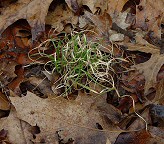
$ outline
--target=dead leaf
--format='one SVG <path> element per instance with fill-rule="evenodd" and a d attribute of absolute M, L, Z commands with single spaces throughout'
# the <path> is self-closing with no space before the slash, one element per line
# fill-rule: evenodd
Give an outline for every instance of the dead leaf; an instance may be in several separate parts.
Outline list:
<path fill-rule="evenodd" d="M 2 143 L 6 144 L 10 144 L 10 143 L 7 139 L 7 137 L 8 131 L 3 129 L 0 131 L 0 143 L 4 144 Z"/>
<path fill-rule="evenodd" d="M 153 104 L 164 104 L 164 80 L 163 79 L 157 84 L 155 90 L 156 88 L 156 93 L 154 99 L 152 101 Z"/>
<path fill-rule="evenodd" d="M 21 95 L 21 93 L 20 88 L 19 88 L 21 83 L 23 82 L 25 77 L 24 76 L 24 68 L 21 66 L 17 66 L 19 67 L 16 67 L 15 73 L 17 76 L 15 79 L 8 84 L 8 88 L 12 91 L 17 95 Z"/>
<path fill-rule="evenodd" d="M 8 99 L 5 95 L 5 93 L 4 95 L 1 91 L 0 93 L 0 109 L 3 110 L 10 110 L 10 103 Z"/>
<path fill-rule="evenodd" d="M 25 139 L 23 130 L 22 129 L 21 122 L 17 117 L 16 112 L 12 107 L 12 109 L 9 116 L 4 118 L 1 118 L 0 121 L 0 129 L 4 129 L 8 131 L 8 135 L 7 136 L 10 142 L 13 143 L 17 143 L 22 144 L 28 142 Z"/>
<path fill-rule="evenodd" d="M 121 133 L 117 139 L 118 140 L 114 143 L 117 144 L 132 144 L 130 143 L 137 144 L 156 144 L 154 143 L 159 144 L 163 144 L 163 140 L 160 138 L 156 137 L 152 137 L 150 133 L 148 131 L 144 130 L 140 131 L 134 132 L 125 133 Z"/>
<path fill-rule="evenodd" d="M 133 131 L 134 130 L 139 130 L 147 128 L 146 127 L 146 123 L 149 124 L 147 125 L 151 124 L 151 119 L 149 113 L 149 108 L 145 108 L 145 109 L 140 115 L 143 119 L 140 118 L 140 117 L 136 115 L 135 118 L 137 118 L 133 121 L 132 119 L 131 123 L 129 123 L 128 131 L 129 130 Z M 145 120 L 146 122 L 145 124 Z"/>
<path fill-rule="evenodd" d="M 144 30 L 149 31 L 153 31 L 155 37 L 159 37 L 160 39 L 161 35 L 161 29 L 160 27 L 164 12 L 163 5 L 164 5 L 164 1 L 162 0 L 153 0 L 155 1 L 149 0 L 141 0 L 139 5 L 137 6 L 136 11 L 136 22 L 135 26 L 138 27 L 142 28 Z"/>
<path fill-rule="evenodd" d="M 26 19 L 31 27 L 32 27 L 32 39 L 34 40 L 38 34 L 40 32 L 45 30 L 44 23 L 45 25 L 45 17 L 47 14 L 50 3 L 51 5 L 52 0 L 25 0 L 27 1 L 22 0 L 18 0 L 16 3 L 10 4 L 7 8 L 3 8 L 1 12 L 0 19 L 1 23 L 0 24 L 0 33 L 2 34 L 3 31 L 10 25 L 20 19 Z"/>
<path fill-rule="evenodd" d="M 66 0 L 66 2 L 70 8 L 71 9 L 75 12 L 77 12 L 79 9 L 80 8 L 84 5 L 88 6 L 92 13 L 93 14 L 95 14 L 97 10 L 98 12 L 99 8 L 101 12 L 104 13 L 106 11 L 108 11 L 109 14 L 114 14 L 116 12 L 121 12 L 122 9 L 124 5 L 128 0 L 116 0 L 118 1 L 112 0 L 100 0 L 102 1 L 96 0 L 89 0 L 91 1 L 87 0 Z"/>
<path fill-rule="evenodd" d="M 10 62 L 5 61 L 1 62 L 0 72 L 0 76 L 4 74 L 5 74 L 7 78 L 8 77 L 12 78 L 16 77 L 16 74 L 14 73 L 15 71 L 15 67 L 17 64 L 16 63 L 11 61 L 11 62 Z"/>
<path fill-rule="evenodd" d="M 150 126 L 149 129 L 149 131 L 153 137 L 159 137 L 163 139 L 164 139 L 164 128 L 162 127 L 158 127 Z"/>
<path fill-rule="evenodd" d="M 153 104 L 150 109 L 150 114 L 152 121 L 153 125 L 155 125 L 159 127 L 163 127 L 164 125 L 164 106 L 160 105 L 157 105 Z"/>
<path fill-rule="evenodd" d="M 66 4 L 67 3 L 62 3 L 64 4 L 57 5 L 57 6 L 54 11 L 50 12 L 49 11 L 46 17 L 46 24 L 48 24 L 52 26 L 52 28 L 55 28 L 56 30 L 56 31 L 60 32 L 64 29 L 65 25 L 69 23 L 73 26 L 77 24 L 78 22 L 78 17 L 74 15 L 74 13 L 70 10 Z"/>
<path fill-rule="evenodd" d="M 31 84 L 35 86 L 34 90 L 38 88 L 40 92 L 47 96 L 47 95 L 51 95 L 53 93 L 51 89 L 51 84 L 49 80 L 48 81 L 46 77 L 42 78 L 34 77 L 30 77 L 28 80 Z"/>
<path fill-rule="evenodd" d="M 160 54 L 160 49 L 157 47 L 151 44 L 150 44 L 145 40 L 139 36 L 136 36 L 137 43 L 136 44 L 128 43 L 124 44 L 128 47 L 128 50 L 133 51 L 138 51 L 146 53 L 150 53 L 152 54 L 149 60 L 143 63 L 142 63 L 135 65 L 132 66 L 132 69 L 137 69 L 140 73 L 144 75 L 145 79 L 144 94 L 147 95 L 150 88 L 154 88 L 157 82 L 157 76 L 159 72 L 159 71 L 164 63 L 164 55 L 162 54 Z"/>
<path fill-rule="evenodd" d="M 118 1 L 112 0 L 108 0 L 108 10 L 107 11 L 112 17 L 113 18 L 119 14 L 119 12 L 121 12 L 123 8 L 123 7 L 128 0 L 116 0 Z"/>
<path fill-rule="evenodd" d="M 139 70 L 140 73 L 143 73 L 144 76 L 146 81 L 145 82 L 145 95 L 148 94 L 148 91 L 150 88 L 154 88 L 157 83 L 157 75 L 159 71 L 164 63 L 164 57 L 163 53 L 162 55 L 155 54 L 157 55 L 152 55 L 150 59 L 147 62 L 143 63 L 133 66 L 135 68 L 138 70 Z"/>
<path fill-rule="evenodd" d="M 93 15 L 92 13 L 85 11 L 84 16 L 85 18 L 95 25 L 96 29 L 95 31 L 100 35 L 106 37 L 104 38 L 109 39 L 109 33 L 108 33 L 110 28 L 112 25 L 112 20 L 109 14 L 105 12 L 104 13 L 103 15 Z"/>
<path fill-rule="evenodd" d="M 110 141 L 114 142 L 116 137 L 121 130 L 117 127 L 112 127 L 112 130 L 116 129 L 114 130 L 118 131 L 114 133 L 110 132 L 110 128 L 102 132 L 96 128 L 96 123 L 99 123 L 104 129 L 105 127 L 104 126 L 109 124 L 107 124 L 103 123 L 102 119 L 98 111 L 91 104 L 95 101 L 93 96 L 86 96 L 85 94 L 81 93 L 81 99 L 84 99 L 84 104 L 83 101 L 68 101 L 62 97 L 43 99 L 40 98 L 36 96 L 32 93 L 28 92 L 26 96 L 21 98 L 17 97 L 11 97 L 12 104 L 16 107 L 18 118 L 29 123 L 30 125 L 34 126 L 37 124 L 40 128 L 41 133 L 38 135 L 42 135 L 40 137 L 44 138 L 48 136 L 53 138 L 54 140 L 54 136 L 57 131 L 62 131 L 60 134 L 63 138 L 63 142 L 68 140 L 68 138 L 72 138 L 75 142 L 81 142 L 86 143 L 86 142 L 90 143 L 94 143 L 94 138 L 99 137 L 100 142 L 105 141 L 107 137 L 111 140 Z M 65 134 L 65 136 L 63 137 L 63 131 Z M 99 136 L 103 134 L 104 135 L 103 137 Z M 88 139 L 84 138 L 88 137 Z M 54 135 L 51 134 L 54 133 Z"/>

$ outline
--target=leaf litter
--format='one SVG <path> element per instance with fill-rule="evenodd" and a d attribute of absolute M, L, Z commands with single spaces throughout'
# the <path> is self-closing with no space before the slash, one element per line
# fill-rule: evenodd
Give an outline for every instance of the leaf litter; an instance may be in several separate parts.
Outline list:
<path fill-rule="evenodd" d="M 53 97 L 45 99 L 42 99 L 36 96 L 35 94 L 28 92 L 26 96 L 21 98 L 17 97 L 11 97 L 11 101 L 16 109 L 18 118 L 28 123 L 33 126 L 37 124 L 41 131 L 40 135 L 40 139 L 45 138 L 47 135 L 53 139 L 57 131 L 63 141 L 67 143 L 69 139 L 71 139 L 78 143 L 95 143 L 97 140 L 100 143 L 104 143 L 106 138 L 108 138 L 114 142 L 117 136 L 122 130 L 113 124 L 113 126 L 109 128 L 108 123 L 104 123 L 101 117 L 101 109 L 96 111 L 96 102 L 100 103 L 102 106 L 104 101 L 97 99 L 93 96 L 88 96 L 83 93 L 79 93 L 78 100 L 74 101 L 68 101 L 62 97 Z M 115 113 L 121 117 L 121 113 L 119 113 L 119 110 L 113 109 L 112 113 L 113 117 L 112 118 L 110 112 L 107 117 L 113 121 L 115 121 Z M 96 123 L 102 126 L 103 131 L 99 131 L 96 127 Z M 110 105 L 106 108 L 105 106 L 106 111 L 109 111 Z M 106 99 L 103 95 L 100 99 Z M 94 137 L 96 139 L 90 139 L 90 137 Z M 54 141 L 45 141 L 49 143 Z M 107 125 L 108 129 L 105 131 Z"/>
<path fill-rule="evenodd" d="M 134 1 L 122 0 L 115 1 L 109 0 L 98 1 L 96 0 L 87 1 L 83 0 L 68 0 L 59 2 L 51 0 L 42 1 L 34 0 L 23 1 L 21 0 L 8 0 L 4 2 L 0 1 L 0 30 L 1 34 L 0 43 L 0 123 L 0 142 L 7 143 L 83 143 L 105 144 L 134 143 L 140 144 L 155 143 L 163 143 L 163 77 L 163 11 L 163 0 L 153 2 L 149 0 Z M 88 40 L 93 40 L 94 42 L 98 39 L 102 40 L 102 47 L 99 49 L 104 53 L 112 52 L 114 58 L 126 59 L 120 63 L 113 66 L 114 73 L 113 77 L 115 89 L 100 95 L 95 94 L 94 91 L 89 91 L 85 89 L 74 91 L 66 97 L 62 97 L 58 96 L 60 92 L 56 87 L 55 83 L 61 76 L 54 73 L 50 74 L 51 67 L 45 70 L 44 64 L 47 63 L 47 59 L 42 58 L 41 63 L 33 62 L 28 56 L 29 51 L 37 52 L 35 48 L 44 43 L 41 48 L 50 54 L 56 54 L 50 45 L 46 45 L 45 41 L 54 38 L 60 38 L 64 31 L 69 33 L 74 30 L 79 31 L 87 31 L 86 36 Z M 91 82 L 88 86 L 97 91 L 101 91 L 101 87 Z"/>

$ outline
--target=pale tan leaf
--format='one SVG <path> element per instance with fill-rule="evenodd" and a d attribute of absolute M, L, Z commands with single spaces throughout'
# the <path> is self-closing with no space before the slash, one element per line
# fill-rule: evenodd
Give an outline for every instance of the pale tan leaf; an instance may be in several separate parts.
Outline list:
<path fill-rule="evenodd" d="M 2 33 L 7 27 L 15 22 L 20 19 L 26 19 L 32 28 L 32 33 L 33 39 L 35 39 L 37 35 L 40 31 L 44 31 L 45 30 L 44 26 L 45 22 L 45 17 L 47 14 L 50 3 L 51 5 L 52 0 L 18 0 L 17 2 L 10 5 L 6 8 L 6 7 L 2 9 L 0 17 L 0 33 Z"/>
<path fill-rule="evenodd" d="M 4 118 L 1 118 L 0 121 L 0 129 L 4 129 L 8 131 L 8 135 L 7 135 L 10 142 L 14 144 L 22 144 L 27 143 L 26 138 L 25 140 L 24 133 L 22 128 L 21 121 L 17 118 L 16 111 L 13 109 L 12 109 L 9 116 Z M 28 143 L 31 144 L 29 139 Z"/>
<path fill-rule="evenodd" d="M 101 100 L 97 100 L 95 97 L 91 96 L 87 96 L 83 93 L 81 93 L 79 97 L 82 97 L 74 101 L 69 101 L 63 98 L 64 97 L 42 99 L 29 92 L 28 92 L 26 96 L 21 98 L 17 97 L 11 97 L 12 104 L 14 105 L 17 111 L 18 117 L 19 118 L 24 121 L 28 122 L 30 125 L 35 126 L 35 125 L 39 126 L 41 131 L 40 138 L 51 137 L 54 139 L 52 133 L 59 132 L 59 134 L 63 139 L 63 141 L 67 141 L 70 138 L 74 139 L 76 143 L 77 142 L 81 142 L 85 143 L 86 142 L 90 143 L 96 140 L 101 141 L 99 142 L 106 141 L 107 136 L 110 140 L 110 141 L 114 142 L 116 138 L 121 131 L 118 127 L 114 126 L 106 130 L 105 131 L 105 133 L 100 131 L 96 128 L 96 123 L 98 123 L 105 129 L 107 124 L 102 119 L 102 117 L 100 113 L 100 110 L 96 110 L 96 107 L 95 102 L 97 101 L 101 102 Z M 116 132 L 110 132 L 110 130 L 114 130 Z M 95 139 L 92 139 L 93 136 Z"/>

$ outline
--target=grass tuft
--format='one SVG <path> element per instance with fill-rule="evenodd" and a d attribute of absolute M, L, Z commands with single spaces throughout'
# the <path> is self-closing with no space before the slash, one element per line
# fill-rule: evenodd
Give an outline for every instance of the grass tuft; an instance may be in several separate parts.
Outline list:
<path fill-rule="evenodd" d="M 38 47 L 33 50 L 39 49 L 37 55 L 39 55 L 43 58 L 44 57 L 48 58 L 49 60 L 45 65 L 45 70 L 48 65 L 52 67 L 52 69 L 51 73 L 56 73 L 60 75 L 59 83 L 61 83 L 55 88 L 58 89 L 64 88 L 62 95 L 66 96 L 76 90 L 83 88 L 93 92 L 97 94 L 101 94 L 115 89 L 114 86 L 114 82 L 113 77 L 114 71 L 113 66 L 118 63 L 119 63 L 124 59 L 118 58 L 118 59 L 113 57 L 112 51 L 108 49 L 106 50 L 110 51 L 107 53 L 101 50 L 102 46 L 104 48 L 101 44 L 101 42 L 88 41 L 86 36 L 84 32 L 73 32 L 70 34 L 64 34 L 61 38 L 57 39 L 50 39 L 48 40 Z M 50 43 L 53 45 L 54 53 L 52 54 L 47 54 L 44 48 L 42 47 L 48 44 L 46 43 Z M 90 87 L 90 83 L 94 83 L 95 85 L 100 86 L 102 90 L 99 92 L 92 87 Z M 30 57 L 32 56 L 31 54 Z"/>

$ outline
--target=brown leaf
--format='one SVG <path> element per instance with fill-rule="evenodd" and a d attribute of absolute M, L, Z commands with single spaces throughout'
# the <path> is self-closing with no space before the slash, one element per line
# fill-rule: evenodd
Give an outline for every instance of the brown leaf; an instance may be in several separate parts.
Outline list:
<path fill-rule="evenodd" d="M 10 142 L 13 143 L 20 143 L 22 144 L 28 142 L 25 139 L 23 130 L 22 129 L 21 121 L 17 118 L 16 111 L 13 109 L 12 109 L 9 116 L 4 118 L 1 118 L 0 121 L 0 129 L 4 129 L 8 131 L 8 135 L 7 136 Z"/>
<path fill-rule="evenodd" d="M 155 54 L 157 55 L 152 55 L 150 59 L 144 63 L 143 63 L 133 66 L 135 68 L 138 70 L 139 70 L 140 73 L 143 73 L 144 76 L 146 81 L 145 82 L 145 92 L 143 93 L 148 94 L 148 90 L 153 87 L 154 89 L 156 82 L 157 84 L 157 75 L 159 71 L 164 63 L 164 57 L 163 53 L 162 55 Z"/>
<path fill-rule="evenodd" d="M 141 131 L 136 132 L 122 133 L 118 136 L 116 143 L 115 141 L 115 144 L 131 144 L 133 143 L 134 144 L 149 144 L 150 138 L 151 140 L 151 135 L 149 134 L 150 133 L 144 130 Z M 153 144 L 152 142 L 151 144 Z M 160 142 L 159 144 L 161 144 Z"/>
<path fill-rule="evenodd" d="M 162 79 L 156 86 L 156 93 L 154 99 L 152 101 L 153 104 L 157 103 L 158 104 L 164 104 L 164 80 Z"/>
<path fill-rule="evenodd" d="M 57 6 L 54 11 L 50 12 L 48 12 L 48 15 L 46 17 L 46 24 L 48 24 L 52 26 L 52 27 L 56 29 L 56 31 L 60 32 L 64 29 L 65 25 L 69 23 L 74 26 L 75 25 L 78 23 L 78 17 L 74 15 L 74 13 L 70 10 L 66 4 L 67 3 L 62 3 L 64 4 L 57 5 Z"/>
<path fill-rule="evenodd" d="M 78 9 L 84 5 L 88 6 L 93 14 L 95 14 L 98 9 L 100 9 L 103 14 L 106 10 L 108 10 L 109 14 L 114 14 L 116 12 L 121 12 L 122 9 L 124 5 L 128 0 L 116 0 L 118 1 L 112 0 L 100 0 L 102 1 L 98 0 L 66 0 L 66 2 L 70 8 L 71 9 L 75 12 L 77 12 Z"/>
<path fill-rule="evenodd" d="M 8 62 L 10 61 L 2 61 L 4 62 L 0 62 L 1 67 L 0 68 L 0 83 L 1 81 L 0 86 L 2 89 L 2 91 L 3 89 L 5 93 L 6 89 L 5 91 L 6 88 L 6 85 L 10 83 L 16 76 L 15 72 L 14 74 L 15 70 L 16 62 L 12 61 Z"/>
<path fill-rule="evenodd" d="M 5 93 L 4 95 L 1 91 L 0 94 L 0 109 L 3 110 L 9 110 L 10 108 L 10 102 L 9 101 L 5 95 Z"/>
<path fill-rule="evenodd" d="M 96 110 L 96 107 L 95 102 L 102 101 L 96 99 L 92 96 L 86 96 L 85 94 L 81 93 L 79 97 L 81 97 L 80 100 L 72 101 L 68 101 L 62 97 L 56 97 L 58 98 L 52 97 L 53 98 L 42 99 L 36 96 L 32 93 L 28 92 L 26 96 L 21 98 L 17 97 L 11 97 L 12 104 L 16 107 L 17 113 L 19 118 L 24 121 L 28 122 L 29 124 L 33 126 L 37 125 L 40 129 L 41 133 L 39 134 L 40 138 L 46 138 L 46 136 L 51 136 L 53 140 L 52 133 L 59 132 L 59 135 L 62 136 L 64 142 L 71 138 L 76 142 L 91 143 L 95 143 L 94 138 L 98 138 L 100 143 L 106 141 L 107 136 L 108 137 L 110 141 L 114 142 L 116 137 L 121 130 L 117 127 L 116 126 L 111 129 L 109 129 L 105 130 L 105 133 L 97 129 L 96 126 L 97 123 L 103 127 L 101 128 L 106 128 L 107 123 L 103 123 L 102 117 L 100 116 L 99 111 Z M 113 133 L 109 131 L 112 130 L 117 130 L 117 132 Z M 46 142 L 50 143 L 51 142 L 47 140 L 49 139 L 45 139 Z M 88 139 L 84 138 L 88 137 Z"/>
<path fill-rule="evenodd" d="M 0 143 L 2 139 L 3 141 L 7 136 L 8 131 L 3 129 L 0 131 Z"/>
<path fill-rule="evenodd" d="M 47 96 L 47 95 L 51 95 L 53 93 L 51 89 L 51 85 L 50 81 L 45 78 L 30 77 L 28 80 L 31 84 L 35 86 L 35 89 L 34 90 L 38 88 L 40 92 Z"/>
<path fill-rule="evenodd" d="M 15 67 L 17 64 L 16 63 L 11 61 L 11 62 L 10 62 L 5 61 L 1 62 L 0 66 L 1 64 L 0 71 L 0 76 L 4 74 L 7 76 L 5 77 L 9 77 L 12 78 L 16 77 L 16 74 L 14 73 L 15 71 Z"/>
<path fill-rule="evenodd" d="M 150 126 L 149 129 L 150 134 L 151 132 L 152 137 L 158 137 L 164 139 L 164 128 L 162 127 L 156 127 Z"/>
<path fill-rule="evenodd" d="M 45 23 L 45 17 L 47 14 L 50 3 L 51 5 L 52 0 L 25 0 L 27 1 L 21 0 L 19 0 L 15 3 L 10 5 L 6 8 L 3 8 L 0 17 L 0 22 L 1 20 L 0 27 L 0 33 L 1 33 L 10 25 L 20 19 L 26 19 L 29 23 L 32 28 L 32 34 L 33 40 L 35 39 L 39 32 L 44 31 L 45 29 L 44 25 Z"/>
<path fill-rule="evenodd" d="M 97 29 L 96 32 L 101 35 L 106 35 L 107 37 L 108 33 L 108 32 L 110 28 L 112 25 L 112 20 L 109 14 L 107 13 L 102 14 L 104 15 L 93 15 L 92 13 L 85 11 L 84 16 L 86 19 L 90 19 L 88 20 L 90 21 L 95 25 Z"/>
<path fill-rule="evenodd" d="M 155 1 L 149 0 L 141 0 L 139 5 L 137 6 L 136 13 L 136 22 L 135 26 L 138 27 L 142 28 L 144 30 L 153 31 L 155 37 L 159 37 L 160 39 L 161 35 L 161 31 L 160 27 L 161 21 L 164 13 L 163 4 L 164 6 L 164 1 L 162 0 L 153 0 Z"/>
<path fill-rule="evenodd" d="M 148 90 L 151 88 L 154 88 L 157 82 L 157 76 L 159 72 L 159 71 L 164 63 L 164 55 L 162 54 L 160 54 L 160 49 L 157 47 L 151 44 L 150 44 L 145 40 L 139 36 L 136 36 L 137 43 L 136 44 L 128 43 L 124 44 L 128 47 L 128 50 L 133 51 L 138 51 L 146 53 L 150 53 L 152 54 L 149 60 L 143 63 L 142 63 L 135 65 L 132 66 L 133 69 L 137 69 L 140 73 L 144 75 L 145 79 L 145 84 L 144 91 L 145 95 L 148 94 Z"/>
<path fill-rule="evenodd" d="M 152 121 L 153 125 L 160 127 L 163 127 L 164 125 L 164 106 L 160 105 L 151 105 L 150 112 L 149 110 Z"/>
<path fill-rule="evenodd" d="M 108 0 L 108 13 L 112 15 L 118 14 L 118 13 L 122 11 L 123 7 L 128 0 L 116 0 L 118 1 L 112 0 Z"/>

